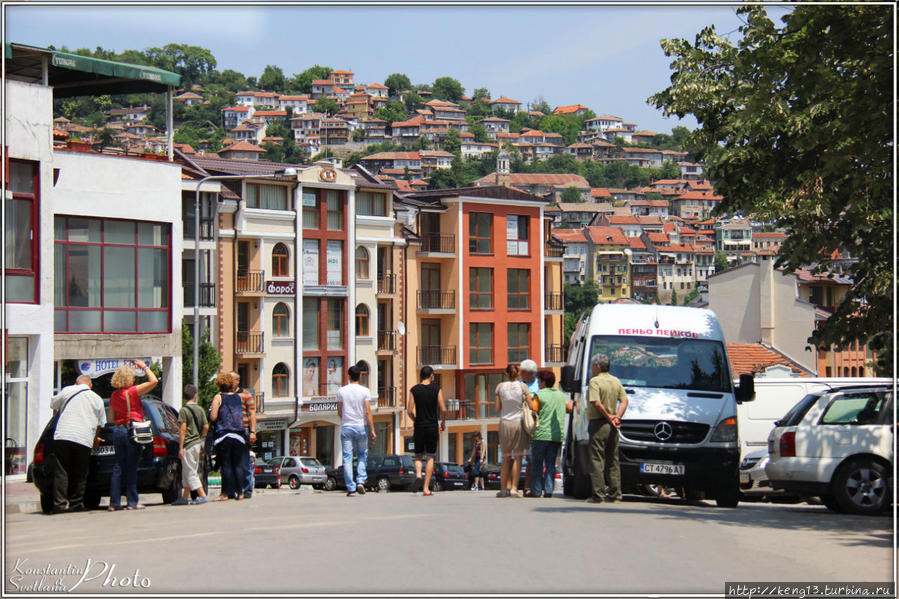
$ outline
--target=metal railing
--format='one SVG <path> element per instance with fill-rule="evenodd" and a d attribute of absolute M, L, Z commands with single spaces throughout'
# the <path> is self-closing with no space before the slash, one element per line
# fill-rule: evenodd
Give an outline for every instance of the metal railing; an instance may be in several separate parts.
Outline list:
<path fill-rule="evenodd" d="M 378 399 L 378 407 L 397 407 L 398 391 L 397 387 L 379 387 L 377 391 Z"/>
<path fill-rule="evenodd" d="M 265 403 L 265 396 L 264 392 L 254 392 L 255 404 L 255 410 L 257 414 L 264 413 Z"/>
<path fill-rule="evenodd" d="M 216 289 L 215 283 L 200 283 L 199 307 L 214 307 L 216 303 L 215 291 Z M 192 281 L 183 285 L 184 308 L 189 308 L 194 306 L 194 286 Z"/>
<path fill-rule="evenodd" d="M 563 257 L 564 251 L 564 247 L 560 247 L 552 245 L 546 244 L 545 247 L 545 257 L 559 258 Z"/>
<path fill-rule="evenodd" d="M 559 311 L 564 309 L 564 299 L 562 293 L 545 293 L 545 310 L 552 310 Z"/>
<path fill-rule="evenodd" d="M 418 291 L 418 309 L 422 310 L 433 309 L 455 309 L 455 293 L 451 291 L 431 290 Z"/>
<path fill-rule="evenodd" d="M 264 292 L 264 271 L 258 270 L 247 270 L 243 271 L 238 271 L 236 279 L 235 290 L 239 293 L 243 292 L 260 293 Z"/>
<path fill-rule="evenodd" d="M 378 331 L 378 342 L 377 349 L 380 351 L 395 351 L 397 347 L 397 331 Z"/>
<path fill-rule="evenodd" d="M 264 333 L 257 331 L 239 331 L 236 333 L 235 346 L 235 353 L 240 354 L 261 354 L 264 350 Z"/>
<path fill-rule="evenodd" d="M 455 246 L 454 235 L 446 235 L 438 233 L 425 233 L 421 235 L 422 244 L 421 248 L 421 252 L 446 253 L 455 254 Z"/>
<path fill-rule="evenodd" d="M 397 275 L 393 273 L 387 273 L 377 280 L 377 293 L 382 294 L 392 294 L 396 293 L 396 289 Z"/>
<path fill-rule="evenodd" d="M 451 364 L 456 364 L 456 346 L 419 346 L 417 350 L 418 365 Z"/>
<path fill-rule="evenodd" d="M 201 241 L 209 241 L 214 239 L 215 230 L 214 227 L 215 219 L 210 217 L 204 217 L 200 219 L 199 225 L 200 233 L 199 231 Z M 184 239 L 189 240 L 194 240 L 194 223 L 192 215 L 184 217 Z"/>
<path fill-rule="evenodd" d="M 553 363 L 562 363 L 566 362 L 567 348 L 560 344 L 549 344 L 545 347 L 546 353 L 546 361 Z"/>

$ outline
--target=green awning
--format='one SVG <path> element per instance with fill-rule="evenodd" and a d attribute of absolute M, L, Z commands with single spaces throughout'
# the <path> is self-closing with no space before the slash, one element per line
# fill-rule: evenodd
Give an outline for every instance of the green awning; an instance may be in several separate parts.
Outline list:
<path fill-rule="evenodd" d="M 122 79 L 129 79 L 153 82 L 159 84 L 176 87 L 180 85 L 181 76 L 175 73 L 150 66 L 137 65 L 117 62 L 58 51 L 52 51 L 51 65 L 56 67 L 97 74 Z"/>

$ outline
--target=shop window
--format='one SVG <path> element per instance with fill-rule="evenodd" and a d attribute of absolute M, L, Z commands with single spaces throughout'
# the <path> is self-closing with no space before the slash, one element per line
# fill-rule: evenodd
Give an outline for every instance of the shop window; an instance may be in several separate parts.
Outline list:
<path fill-rule="evenodd" d="M 287 366 L 283 363 L 277 363 L 273 369 L 272 374 L 272 391 L 273 397 L 287 397 L 289 394 L 289 372 Z"/>
<path fill-rule="evenodd" d="M 272 276 L 277 277 L 289 277 L 289 253 L 287 247 L 282 243 L 277 243 L 273 249 L 272 256 Z"/>
<path fill-rule="evenodd" d="M 370 278 L 369 269 L 369 253 L 365 247 L 358 247 L 356 250 L 356 278 L 366 280 Z"/>
<path fill-rule="evenodd" d="M 327 251 L 326 280 L 326 284 L 330 286 L 338 286 L 344 284 L 343 275 L 343 241 L 328 240 L 326 245 Z"/>
<path fill-rule="evenodd" d="M 272 327 L 274 337 L 290 337 L 289 324 L 289 310 L 285 303 L 280 302 L 273 308 L 273 323 Z"/>
<path fill-rule="evenodd" d="M 303 285 L 309 285 L 316 286 L 320 284 L 319 264 L 320 246 L 319 240 L 313 239 L 303 239 L 303 247 L 302 268 L 303 280 Z"/>
<path fill-rule="evenodd" d="M 319 349 L 320 345 L 319 341 L 320 301 L 318 298 L 303 298 L 303 350 L 314 350 Z"/>
<path fill-rule="evenodd" d="M 320 359 L 307 357 L 303 361 L 303 370 L 301 391 L 303 397 L 313 397 L 319 395 L 319 377 Z"/>
<path fill-rule="evenodd" d="M 327 359 L 326 382 L 326 392 L 328 396 L 335 396 L 339 388 L 343 385 L 344 359 L 341 355 L 336 357 L 330 357 Z"/>
<path fill-rule="evenodd" d="M 368 307 L 363 304 L 356 307 L 355 313 L 356 335 L 359 336 L 366 337 L 370 335 L 370 329 L 369 325 L 370 321 L 370 315 Z"/>
<path fill-rule="evenodd" d="M 7 196 L 4 201 L 4 237 L 6 301 L 18 303 L 37 303 L 39 299 L 39 230 L 38 226 L 39 194 L 38 163 L 9 160 L 9 180 L 7 194 L 12 193 L 11 197 Z"/>
<path fill-rule="evenodd" d="M 54 271 L 55 332 L 171 332 L 170 303 L 171 287 L 169 276 L 171 266 L 170 227 L 169 223 L 154 223 L 134 221 L 57 216 L 55 220 Z"/>
<path fill-rule="evenodd" d="M 360 361 L 356 364 L 361 367 L 360 380 L 360 385 L 369 389 L 370 385 L 370 368 L 367 362 L 363 361 Z"/>
<path fill-rule="evenodd" d="M 303 209 L 302 208 L 303 220 L 303 229 L 320 229 L 319 217 L 320 213 L 320 207 L 317 194 L 313 191 L 304 191 L 302 195 Z"/>

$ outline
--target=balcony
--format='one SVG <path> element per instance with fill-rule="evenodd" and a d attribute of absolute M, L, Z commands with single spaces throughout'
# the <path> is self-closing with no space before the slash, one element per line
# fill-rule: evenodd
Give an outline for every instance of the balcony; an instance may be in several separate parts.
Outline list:
<path fill-rule="evenodd" d="M 564 247 L 547 244 L 545 244 L 544 252 L 544 256 L 547 261 L 562 260 L 564 252 Z"/>
<path fill-rule="evenodd" d="M 199 229 L 200 241 L 213 241 L 215 232 L 214 225 L 215 219 L 208 217 L 200 218 Z M 184 216 L 184 223 L 183 238 L 186 240 L 194 240 L 195 227 L 193 217 L 193 211 L 189 214 Z"/>
<path fill-rule="evenodd" d="M 393 408 L 398 406 L 398 387 L 379 387 L 377 391 L 378 400 L 377 405 L 378 408 Z"/>
<path fill-rule="evenodd" d="M 567 348 L 560 344 L 549 344 L 545 347 L 546 355 L 546 362 L 554 364 L 562 364 L 566 363 L 567 357 Z"/>
<path fill-rule="evenodd" d="M 447 411 L 446 416 L 447 420 L 466 420 L 482 418 L 491 418 L 498 417 L 499 413 L 495 411 L 492 402 L 483 402 L 479 405 L 475 400 L 467 399 L 463 400 L 451 398 L 445 400 Z"/>
<path fill-rule="evenodd" d="M 456 304 L 455 303 L 455 293 L 451 291 L 433 290 L 424 290 L 418 292 L 417 307 L 418 311 L 432 313 L 445 313 L 450 314 L 455 313 Z"/>
<path fill-rule="evenodd" d="M 377 351 L 392 352 L 397 350 L 397 331 L 378 331 L 378 340 Z"/>
<path fill-rule="evenodd" d="M 434 366 L 439 365 L 456 366 L 456 346 L 441 346 L 419 346 L 417 349 L 417 364 L 420 366 L 427 365 Z"/>
<path fill-rule="evenodd" d="M 235 339 L 235 353 L 242 356 L 255 355 L 260 355 L 264 354 L 264 333 L 259 331 L 237 331 Z"/>
<path fill-rule="evenodd" d="M 215 283 L 200 283 L 199 307 L 215 307 L 216 303 L 216 288 Z M 194 287 L 192 283 L 186 283 L 183 287 L 184 308 L 194 308 Z"/>
<path fill-rule="evenodd" d="M 376 293 L 380 295 L 391 295 L 396 293 L 397 279 L 397 275 L 392 273 L 388 273 L 377 279 L 377 289 Z"/>
<path fill-rule="evenodd" d="M 260 295 L 264 294 L 264 271 L 258 270 L 247 270 L 243 271 L 238 271 L 235 283 L 235 292 L 239 294 L 248 295 Z"/>
<path fill-rule="evenodd" d="M 258 415 L 264 413 L 265 403 L 265 396 L 264 392 L 254 392 L 250 390 L 253 394 L 255 399 L 255 410 Z"/>
<path fill-rule="evenodd" d="M 432 257 L 455 257 L 455 235 L 446 235 L 438 233 L 423 233 L 421 236 L 421 249 L 416 253 L 419 255 L 428 255 Z"/>
<path fill-rule="evenodd" d="M 545 301 L 544 308 L 546 312 L 562 312 L 564 309 L 564 299 L 562 293 L 545 293 Z"/>

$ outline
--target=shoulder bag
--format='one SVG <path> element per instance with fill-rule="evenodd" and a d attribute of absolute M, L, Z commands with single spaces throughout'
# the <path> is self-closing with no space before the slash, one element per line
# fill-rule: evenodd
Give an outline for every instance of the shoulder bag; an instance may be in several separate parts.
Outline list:
<path fill-rule="evenodd" d="M 152 426 L 150 421 L 144 421 L 130 420 L 129 431 L 129 435 L 130 439 L 139 444 L 144 445 L 149 444 L 153 442 L 153 435 Z M 130 400 L 130 388 L 125 391 L 129 420 L 131 415 Z"/>
<path fill-rule="evenodd" d="M 538 416 L 530 406 L 529 397 L 529 392 L 522 382 L 522 407 L 523 411 L 522 418 L 522 426 L 524 430 L 529 436 L 533 434 L 539 424 L 539 420 Z"/>

